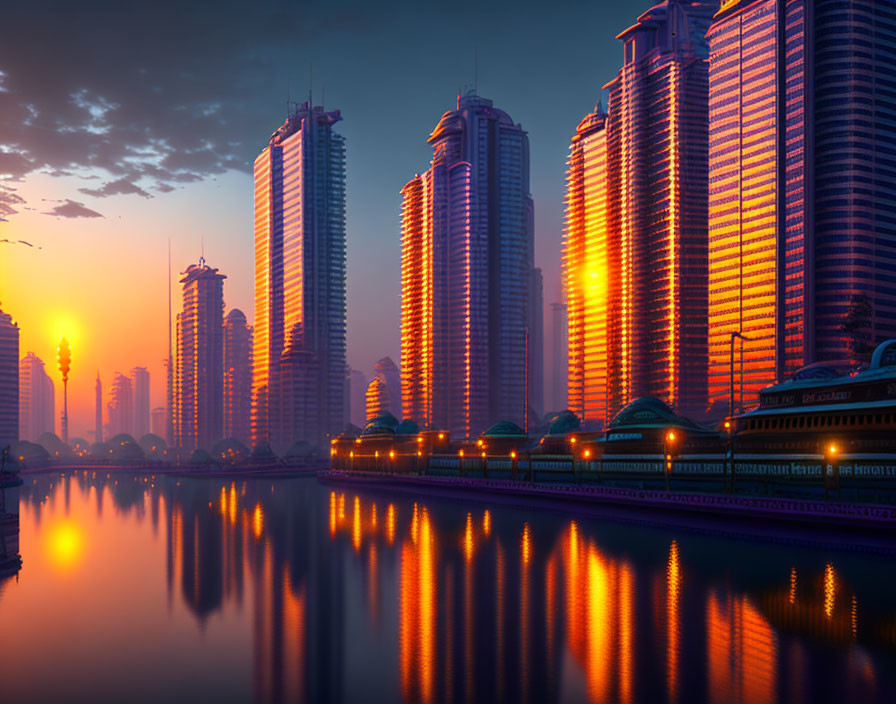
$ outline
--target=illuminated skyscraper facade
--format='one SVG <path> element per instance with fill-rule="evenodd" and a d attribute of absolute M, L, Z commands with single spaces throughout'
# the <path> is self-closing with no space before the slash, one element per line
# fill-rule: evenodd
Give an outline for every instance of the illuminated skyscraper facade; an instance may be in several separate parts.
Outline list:
<path fill-rule="evenodd" d="M 567 221 L 564 268 L 569 324 L 569 407 L 587 422 L 606 423 L 621 407 L 640 396 L 657 396 L 685 415 L 698 416 L 705 411 L 707 354 L 706 256 L 707 188 L 707 53 L 704 37 L 716 3 L 666 0 L 640 16 L 636 24 L 618 35 L 624 46 L 624 63 L 616 78 L 607 85 L 610 106 L 606 115 L 597 109 L 580 123 L 571 145 L 568 174 Z"/>
<path fill-rule="evenodd" d="M 457 108 L 445 113 L 428 140 L 434 149 L 431 167 L 422 175 L 414 177 L 403 189 L 402 232 L 402 390 L 404 415 L 424 427 L 446 428 L 456 437 L 472 437 L 499 420 L 509 420 L 525 428 L 529 385 L 529 332 L 534 241 L 533 205 L 529 190 L 529 149 L 527 133 L 505 113 L 471 91 L 458 97 Z"/>
<path fill-rule="evenodd" d="M 18 440 L 19 426 L 19 331 L 11 316 L 0 309 L 0 448 L 4 444 Z"/>
<path fill-rule="evenodd" d="M 709 400 L 727 408 L 733 367 L 736 409 L 755 403 L 760 389 L 811 362 L 849 358 L 849 340 L 842 328 L 850 304 L 864 298 L 871 308 L 867 320 L 859 325 L 869 344 L 896 334 L 896 286 L 889 271 L 896 260 L 896 243 L 891 216 L 896 195 L 895 129 L 896 105 L 891 73 L 896 56 L 896 17 L 891 6 L 871 0 L 836 1 L 830 0 L 728 0 L 718 12 L 708 34 L 710 50 L 709 341 Z M 732 334 L 741 333 L 747 339 L 737 341 L 731 363 Z"/>
<path fill-rule="evenodd" d="M 237 309 L 232 309 L 225 318 L 224 327 L 224 370 L 223 389 L 224 437 L 235 438 L 247 445 L 251 441 L 250 423 L 252 377 L 251 373 L 252 329 L 247 323 L 244 313 Z"/>
<path fill-rule="evenodd" d="M 387 381 L 382 374 L 378 374 L 369 384 L 366 391 L 366 420 L 370 420 L 390 411 L 391 405 L 391 396 Z"/>
<path fill-rule="evenodd" d="M 45 432 L 55 433 L 55 402 L 54 385 L 50 376 L 45 372 L 45 363 L 32 352 L 28 352 L 20 361 L 19 374 L 19 439 L 34 442 Z"/>
<path fill-rule="evenodd" d="M 344 413 L 345 339 L 346 311 L 345 282 L 345 139 L 333 129 L 341 117 L 339 111 L 326 111 L 307 102 L 296 107 L 255 162 L 255 314 L 253 358 L 252 443 L 266 442 L 283 447 L 301 440 L 320 445 L 343 429 Z"/>
<path fill-rule="evenodd" d="M 223 292 L 223 281 L 226 277 L 200 260 L 199 264 L 188 267 L 181 280 L 183 300 L 182 312 L 177 316 L 177 371 L 175 379 L 175 403 L 174 416 L 175 446 L 187 450 L 208 449 L 223 436 L 223 363 L 224 359 Z"/>

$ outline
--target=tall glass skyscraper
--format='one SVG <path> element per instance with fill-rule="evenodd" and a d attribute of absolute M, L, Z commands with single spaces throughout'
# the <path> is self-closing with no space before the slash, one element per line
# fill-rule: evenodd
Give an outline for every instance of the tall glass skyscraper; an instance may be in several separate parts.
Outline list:
<path fill-rule="evenodd" d="M 527 396 L 534 371 L 532 345 L 541 343 L 529 330 L 532 299 L 534 246 L 533 204 L 529 191 L 529 146 L 526 132 L 489 101 L 470 91 L 458 97 L 456 109 L 445 113 L 428 140 L 434 149 L 430 169 L 413 179 L 403 188 L 402 235 L 402 390 L 404 415 L 424 427 L 448 429 L 456 437 L 473 437 L 498 420 L 508 420 L 525 427 L 527 420 Z"/>
<path fill-rule="evenodd" d="M 183 308 L 177 319 L 177 372 L 176 376 L 174 425 L 176 446 L 188 450 L 200 448 L 208 450 L 223 436 L 223 281 L 226 277 L 200 260 L 199 265 L 189 266 L 180 282 L 183 287 Z"/>
<path fill-rule="evenodd" d="M 326 111 L 307 102 L 297 106 L 255 161 L 255 316 L 253 354 L 252 442 L 267 442 L 282 448 L 300 440 L 319 445 L 342 430 L 344 418 L 345 334 L 346 323 L 345 154 L 344 138 L 332 129 L 341 118 L 340 111 Z"/>
<path fill-rule="evenodd" d="M 569 322 L 569 407 L 587 422 L 606 423 L 623 405 L 640 396 L 657 396 L 686 415 L 702 415 L 706 404 L 706 366 L 707 50 L 704 38 L 716 3 L 664 0 L 640 16 L 636 24 L 619 34 L 624 50 L 624 64 L 608 86 L 609 108 L 605 115 L 598 108 L 581 122 L 571 143 L 567 182 L 567 218 L 564 269 Z"/>
<path fill-rule="evenodd" d="M 896 15 L 891 4 L 865 0 L 729 0 L 723 3 L 707 35 L 710 47 L 709 246 L 709 401 L 721 404 L 728 400 L 733 367 L 736 408 L 756 402 L 759 390 L 810 362 L 845 359 L 851 355 L 849 339 L 842 329 L 850 305 L 865 300 L 871 312 L 858 326 L 869 344 L 896 334 L 896 285 L 888 272 L 896 261 L 896 238 L 891 214 L 896 196 L 896 130 L 896 92 L 891 70 L 896 58 Z M 735 332 L 748 338 L 737 342 L 733 366 L 730 355 Z"/>

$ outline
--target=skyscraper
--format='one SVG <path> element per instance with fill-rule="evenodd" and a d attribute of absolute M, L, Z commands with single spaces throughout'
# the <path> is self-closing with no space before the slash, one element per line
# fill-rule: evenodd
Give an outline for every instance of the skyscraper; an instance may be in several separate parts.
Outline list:
<path fill-rule="evenodd" d="M 707 69 L 705 35 L 716 3 L 708 1 L 664 0 L 640 16 L 636 24 L 619 34 L 625 59 L 615 79 L 606 85 L 610 100 L 606 116 L 599 108 L 581 121 L 571 144 L 568 175 L 567 220 L 564 269 L 569 322 L 569 407 L 586 421 L 605 423 L 623 406 L 639 396 L 657 396 L 685 415 L 703 415 L 706 403 L 706 375 Z"/>
<path fill-rule="evenodd" d="M 869 351 L 876 341 L 896 335 L 896 286 L 889 271 L 896 256 L 896 240 L 889 214 L 896 204 L 896 164 L 890 155 L 896 145 L 896 98 L 889 77 L 896 58 L 896 17 L 890 4 L 866 0 L 726 0 L 708 32 L 710 55 L 709 92 L 710 139 L 709 156 L 709 398 L 725 408 L 732 392 L 736 409 L 754 403 L 761 388 L 809 363 L 859 356 L 843 327 L 852 305 L 865 303 L 865 319 L 852 322 Z"/>
<path fill-rule="evenodd" d="M 428 140 L 434 149 L 431 164 L 426 173 L 414 177 L 402 190 L 402 390 L 404 415 L 424 427 L 445 428 L 460 438 L 474 436 L 498 420 L 508 420 L 524 427 L 527 423 L 527 346 L 534 249 L 533 204 L 529 191 L 529 146 L 526 132 L 489 101 L 470 91 L 458 97 L 456 110 L 446 111 Z"/>
<path fill-rule="evenodd" d="M 55 433 L 55 404 L 54 385 L 51 378 L 46 372 L 44 362 L 32 352 L 28 352 L 20 361 L 19 372 L 19 439 L 34 442 L 45 432 Z"/>
<path fill-rule="evenodd" d="M 385 413 L 390 412 L 391 402 L 390 391 L 385 377 L 382 374 L 378 374 L 369 384 L 366 391 L 366 420 L 370 420 Z"/>
<path fill-rule="evenodd" d="M 95 387 L 95 417 L 94 442 L 99 443 L 103 442 L 103 411 L 102 413 L 103 404 L 102 383 L 98 369 Z"/>
<path fill-rule="evenodd" d="M 398 368 L 390 357 L 384 357 L 377 362 L 374 366 L 374 376 L 381 376 L 386 386 L 388 401 L 384 407 L 384 410 L 390 412 L 397 417 L 400 418 L 402 414 L 401 401 L 401 376 Z"/>
<path fill-rule="evenodd" d="M 135 367 L 131 372 L 131 378 L 133 387 L 134 399 L 134 437 L 138 439 L 150 432 L 150 376 L 148 370 L 143 367 Z"/>
<path fill-rule="evenodd" d="M 183 300 L 182 312 L 177 316 L 177 372 L 175 382 L 175 446 L 192 451 L 198 448 L 208 449 L 223 436 L 223 307 L 223 281 L 226 277 L 200 259 L 199 264 L 189 266 L 181 279 Z"/>
<path fill-rule="evenodd" d="M 109 402 L 107 408 L 109 424 L 109 439 L 119 434 L 134 435 L 134 392 L 132 379 L 116 371 L 113 379 Z"/>
<path fill-rule="evenodd" d="M 252 375 L 251 361 L 252 347 L 252 329 L 248 324 L 244 313 L 238 309 L 231 309 L 224 320 L 224 378 L 223 382 L 224 400 L 224 437 L 235 438 L 246 444 L 251 442 L 250 424 Z"/>
<path fill-rule="evenodd" d="M 344 418 L 345 333 L 346 317 L 345 275 L 345 139 L 333 129 L 341 117 L 339 111 L 327 111 L 308 102 L 298 106 L 271 138 L 269 144 L 255 160 L 255 318 L 253 352 L 252 442 L 267 442 L 283 446 L 302 439 L 316 445 L 325 444 L 325 435 L 340 433 Z"/>
<path fill-rule="evenodd" d="M 11 316 L 0 309 L 0 450 L 8 443 L 14 442 L 18 439 L 19 423 L 19 331 Z"/>
<path fill-rule="evenodd" d="M 151 433 L 152 433 L 163 439 L 166 431 L 166 409 L 163 407 L 157 407 L 152 409 L 151 414 Z"/>

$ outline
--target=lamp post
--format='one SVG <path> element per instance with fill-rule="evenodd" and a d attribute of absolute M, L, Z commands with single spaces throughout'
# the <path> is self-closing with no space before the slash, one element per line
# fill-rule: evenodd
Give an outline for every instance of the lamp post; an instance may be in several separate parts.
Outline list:
<path fill-rule="evenodd" d="M 67 403 L 67 384 L 71 363 L 71 352 L 69 343 L 65 337 L 62 337 L 57 348 L 57 358 L 59 369 L 62 375 L 63 385 L 63 401 L 64 399 L 61 427 L 62 437 L 63 443 L 68 444 L 68 426 Z"/>
<path fill-rule="evenodd" d="M 672 467 L 672 453 L 674 445 L 676 441 L 676 435 L 674 431 L 671 430 L 666 433 L 664 447 L 665 469 L 665 482 L 667 492 L 670 488 L 670 484 Z"/>
<path fill-rule="evenodd" d="M 729 417 L 733 417 L 734 413 L 734 342 L 735 338 L 739 338 L 742 342 L 750 339 L 742 334 L 740 331 L 732 331 L 730 334 L 730 375 L 729 398 Z M 741 366 L 743 359 L 743 345 L 741 345 Z M 742 381 L 741 379 L 741 395 L 742 393 Z"/>

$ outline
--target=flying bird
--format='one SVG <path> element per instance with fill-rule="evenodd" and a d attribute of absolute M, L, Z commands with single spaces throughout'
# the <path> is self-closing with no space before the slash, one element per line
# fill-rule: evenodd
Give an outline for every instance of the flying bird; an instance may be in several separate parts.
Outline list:
<path fill-rule="evenodd" d="M 42 246 L 36 246 L 26 241 L 22 240 L 14 241 L 7 239 L 0 240 L 0 244 L 9 244 L 11 245 L 22 244 L 32 248 L 42 249 Z"/>

